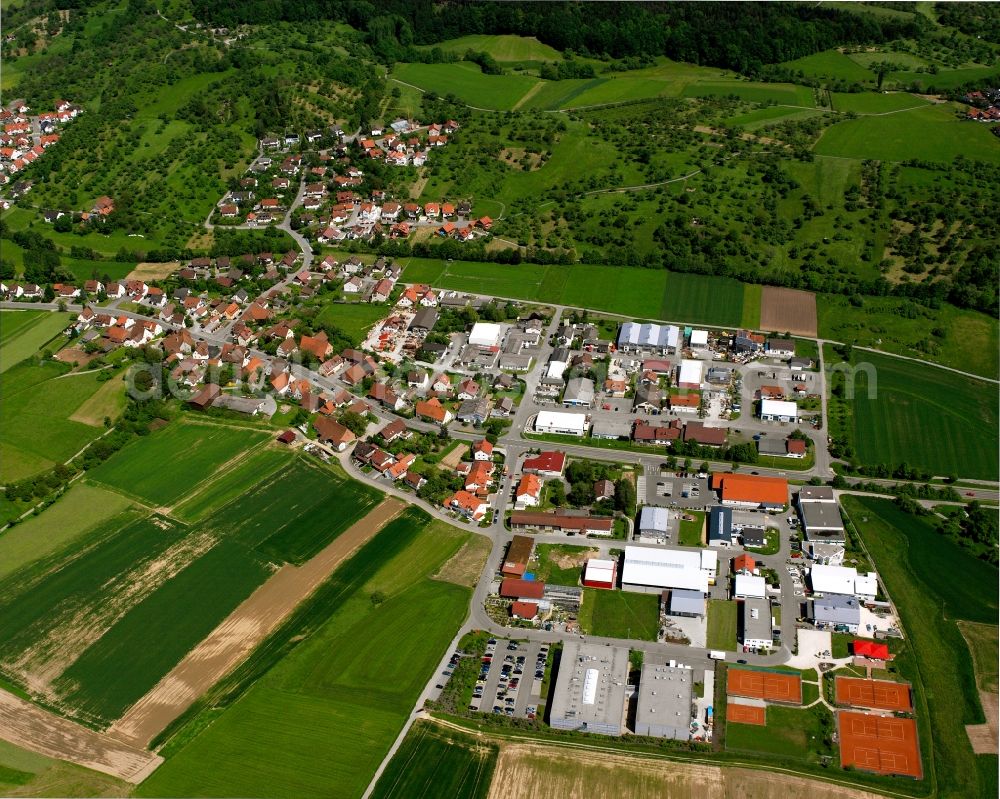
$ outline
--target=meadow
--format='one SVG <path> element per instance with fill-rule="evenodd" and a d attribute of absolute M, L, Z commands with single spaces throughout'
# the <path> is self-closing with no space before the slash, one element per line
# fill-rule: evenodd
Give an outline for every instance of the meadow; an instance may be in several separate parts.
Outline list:
<path fill-rule="evenodd" d="M 456 799 L 486 799 L 496 765 L 497 746 L 454 731 L 446 730 L 424 721 L 417 721 L 408 733 L 400 748 L 389 763 L 376 785 L 372 795 L 376 799 L 408 799 L 425 796 L 447 796 Z"/>
<path fill-rule="evenodd" d="M 0 792 L 5 796 L 127 796 L 131 789 L 129 784 L 107 775 L 23 749 L 0 739 Z"/>
<path fill-rule="evenodd" d="M 226 703 L 222 711 L 205 710 L 215 718 L 209 727 L 194 717 L 189 740 L 183 728 L 176 734 L 181 742 L 162 767 L 137 789 L 138 796 L 190 796 L 359 797 L 403 724 L 424 684 L 467 611 L 470 589 L 428 578 L 466 542 L 468 534 L 441 523 L 430 524 L 429 516 L 412 508 L 392 522 L 342 566 L 310 601 L 315 607 L 304 610 L 317 624 L 301 635 L 278 633 L 288 653 L 257 676 L 247 677 L 247 692 Z"/>
<path fill-rule="evenodd" d="M 794 71 L 801 71 L 804 76 L 844 80 L 864 83 L 871 82 L 875 77 L 873 73 L 846 55 L 835 50 L 827 50 L 789 62 L 785 62 L 781 66 Z"/>
<path fill-rule="evenodd" d="M 864 116 L 854 120 L 845 120 L 826 129 L 814 147 L 814 152 L 820 155 L 862 159 L 877 159 L 896 162 L 914 159 L 941 162 L 949 162 L 959 155 L 972 160 L 979 160 L 994 164 L 1000 163 L 1000 148 L 986 126 L 973 124 L 957 118 L 954 104 L 928 105 L 915 110 L 881 116 Z"/>
<path fill-rule="evenodd" d="M 974 664 L 979 690 L 996 693 L 1000 684 L 1000 671 L 996 655 L 1000 647 L 1000 639 L 996 623 L 987 624 L 968 622 L 963 621 L 958 624 L 968 645 Z"/>
<path fill-rule="evenodd" d="M 331 324 L 341 330 L 351 338 L 355 345 L 359 345 L 364 339 L 368 331 L 376 322 L 385 317 L 387 312 L 385 306 L 371 303 L 351 302 L 347 303 L 325 303 L 315 319 L 315 326 Z"/>
<path fill-rule="evenodd" d="M 934 474 L 991 479 L 997 479 L 996 442 L 1000 434 L 995 387 L 968 377 L 905 360 L 855 350 L 853 364 L 870 363 L 876 375 L 871 392 L 863 372 L 859 372 L 854 387 L 855 397 L 839 403 L 846 411 L 846 431 L 860 463 L 872 465 L 882 463 L 894 466 L 902 462 L 928 470 Z M 828 363 L 836 362 L 835 354 L 828 347 Z"/>
<path fill-rule="evenodd" d="M 583 601 L 578 615 L 581 630 L 587 634 L 606 637 L 656 641 L 659 629 L 659 595 L 645 594 L 616 590 L 584 589 Z"/>
<path fill-rule="evenodd" d="M 131 443 L 89 473 L 91 479 L 155 506 L 171 505 L 207 479 L 215 475 L 219 468 L 268 439 L 268 433 L 243 428 L 204 424 L 182 420 Z"/>
<path fill-rule="evenodd" d="M 734 279 L 669 272 L 658 270 L 578 264 L 541 266 L 525 264 L 518 266 L 470 262 L 445 262 L 440 260 L 411 258 L 405 269 L 405 279 L 409 282 L 426 282 L 438 287 L 546 303 L 553 303 L 614 313 L 629 317 L 730 326 L 741 325 L 744 310 L 744 286 Z"/>
<path fill-rule="evenodd" d="M 925 107 L 929 104 L 927 100 L 905 92 L 895 92 L 886 94 L 874 93 L 839 93 L 833 92 L 831 96 L 834 110 L 841 112 L 854 112 L 861 115 L 886 114 Z"/>
<path fill-rule="evenodd" d="M 453 94 L 470 105 L 493 110 L 510 110 L 539 80 L 535 78 L 515 75 L 485 75 L 478 65 L 468 62 L 460 62 L 451 64 L 433 64 L 405 63 L 397 64 L 390 78 L 442 95 Z"/>
<path fill-rule="evenodd" d="M 787 759 L 819 761 L 819 754 L 816 750 L 818 741 L 822 741 L 826 736 L 823 731 L 823 718 L 829 719 L 832 723 L 832 714 L 821 705 L 806 709 L 787 707 L 772 704 L 767 707 L 766 727 L 738 724 L 726 724 L 726 750 L 730 752 L 752 752 L 758 755 L 777 756 Z M 833 750 L 827 750 L 824 754 L 833 754 Z"/>
<path fill-rule="evenodd" d="M 540 42 L 537 38 L 513 35 L 468 35 L 459 38 L 446 40 L 432 46 L 435 48 L 462 56 L 469 50 L 489 53 L 497 62 L 558 61 L 562 59 L 562 54 L 553 48 Z"/>
<path fill-rule="evenodd" d="M 736 651 L 738 617 L 738 610 L 736 601 L 718 600 L 709 600 L 707 611 L 707 644 L 708 648 L 730 651 Z"/>
<path fill-rule="evenodd" d="M 0 311 L 0 373 L 4 372 L 15 365 L 32 356 L 62 332 L 70 322 L 70 315 L 65 313 L 29 310 L 22 311 L 12 310 Z"/>
<path fill-rule="evenodd" d="M 84 482 L 76 482 L 56 502 L 37 515 L 31 517 L 0 535 L 0 580 L 30 563 L 48 556 L 73 543 L 91 529 L 128 509 L 132 504 L 130 500 L 117 493 L 105 490 Z"/>
<path fill-rule="evenodd" d="M 996 777 L 986 780 L 987 769 L 981 769 L 965 733 L 964 725 L 982 722 L 983 716 L 978 697 L 972 659 L 955 619 L 997 622 L 996 597 L 997 571 L 960 549 L 957 545 L 937 534 L 926 519 L 906 514 L 888 500 L 866 497 L 845 496 L 842 503 L 850 522 L 856 526 L 888 592 L 899 611 L 906 636 L 897 663 L 901 675 L 923 689 L 917 692 L 917 711 L 924 763 L 932 757 L 940 796 L 987 797 Z"/>
<path fill-rule="evenodd" d="M 81 423 L 70 418 L 94 395 L 106 387 L 95 373 L 70 373 L 70 366 L 52 360 L 37 364 L 21 363 L 4 372 L 5 389 L 0 398 L 0 483 L 25 479 L 68 459 L 105 431 L 102 426 Z M 124 395 L 125 385 L 119 380 L 116 384 Z"/>

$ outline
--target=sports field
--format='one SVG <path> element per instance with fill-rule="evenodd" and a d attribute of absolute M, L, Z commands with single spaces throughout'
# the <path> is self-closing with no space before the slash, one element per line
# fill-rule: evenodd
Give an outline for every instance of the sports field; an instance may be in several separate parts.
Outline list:
<path fill-rule="evenodd" d="M 521 265 L 517 266 L 470 262 L 445 262 L 438 260 L 413 258 L 406 267 L 405 278 L 408 282 L 425 282 L 442 288 L 467 291 L 525 300 L 560 304 L 609 312 L 637 318 L 729 326 L 741 325 L 744 310 L 744 286 L 734 279 L 654 270 L 581 264 L 566 266 Z"/>
<path fill-rule="evenodd" d="M 29 477 L 72 457 L 92 440 L 104 432 L 103 428 L 71 419 L 96 393 L 105 388 L 96 373 L 71 373 L 67 365 L 50 360 L 39 364 L 21 363 L 4 372 L 4 390 L 0 395 L 0 482 L 5 483 Z M 114 380 L 118 390 L 124 395 L 125 385 L 119 380 Z"/>
<path fill-rule="evenodd" d="M 410 799 L 414 797 L 446 796 L 455 799 L 484 799 L 489 791 L 496 763 L 498 748 L 495 744 L 445 729 L 425 721 L 417 721 L 412 728 L 377 783 L 372 796 L 376 799 Z"/>
<path fill-rule="evenodd" d="M 771 701 L 797 704 L 801 703 L 802 691 L 801 677 L 786 673 L 756 670 L 729 668 L 727 674 L 727 693 L 736 696 L 741 696 Z"/>
<path fill-rule="evenodd" d="M 913 159 L 950 163 L 959 154 L 970 160 L 980 160 L 995 164 L 1000 163 L 1000 147 L 986 126 L 971 124 L 956 117 L 952 104 L 925 106 L 916 110 L 880 116 L 864 116 L 854 120 L 846 120 L 826 129 L 814 148 L 816 154 L 851 158 L 902 161 Z"/>
<path fill-rule="evenodd" d="M 656 640 L 659 629 L 659 596 L 654 594 L 643 594 L 616 590 L 584 589 L 579 618 L 581 630 L 592 635 L 625 639 Z"/>
<path fill-rule="evenodd" d="M 471 105 L 482 108 L 498 110 L 510 110 L 538 82 L 538 78 L 516 75 L 484 75 L 478 65 L 468 62 L 460 62 L 452 64 L 401 63 L 396 65 L 391 77 L 404 83 L 416 86 L 426 91 L 433 91 L 442 96 L 452 94 Z"/>
<path fill-rule="evenodd" d="M 837 715 L 840 740 L 840 758 L 842 767 L 850 767 L 882 774 L 908 776 L 920 779 L 923 774 L 915 719 L 889 718 L 851 711 L 840 711 Z"/>
<path fill-rule="evenodd" d="M 835 699 L 838 704 L 869 709 L 908 712 L 912 712 L 913 706 L 909 685 L 890 681 L 861 679 L 839 676 L 835 677 Z"/>
<path fill-rule="evenodd" d="M 0 374 L 11 367 L 34 354 L 68 326 L 71 316 L 65 313 L 31 310 L 2 310 L 0 314 Z"/>
<path fill-rule="evenodd" d="M 163 766 L 137 790 L 140 796 L 188 796 L 359 797 L 401 727 L 414 702 L 467 611 L 470 589 L 428 578 L 468 540 L 468 534 L 411 509 L 391 523 L 343 565 L 309 602 L 297 622 L 300 630 L 281 652 L 287 654 L 263 673 L 243 695 L 220 711 L 205 711 L 215 721 L 209 726 L 194 718 L 190 740 L 183 728 L 179 734 L 181 743 Z"/>
<path fill-rule="evenodd" d="M 243 428 L 206 424 L 181 420 L 131 443 L 88 474 L 91 479 L 155 506 L 168 506 L 217 473 L 221 467 L 270 438 L 267 433 Z"/>
<path fill-rule="evenodd" d="M 996 479 L 998 472 L 995 443 L 1000 433 L 995 387 L 974 379 L 917 363 L 855 350 L 854 400 L 846 399 L 843 404 L 849 416 L 847 430 L 859 460 L 865 464 L 908 464 L 926 469 L 936 475 L 956 474 L 962 477 Z M 843 375 L 835 375 L 835 381 L 843 381 Z"/>
<path fill-rule="evenodd" d="M 740 704 L 732 702 L 727 702 L 726 715 L 726 724 L 739 723 L 757 726 L 766 726 L 766 706 Z"/>

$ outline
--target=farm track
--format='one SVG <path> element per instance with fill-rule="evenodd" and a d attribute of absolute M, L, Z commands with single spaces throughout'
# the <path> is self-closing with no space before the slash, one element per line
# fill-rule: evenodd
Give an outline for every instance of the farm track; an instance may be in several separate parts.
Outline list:
<path fill-rule="evenodd" d="M 387 497 L 365 516 L 345 531 L 317 555 L 301 566 L 284 565 L 226 618 L 149 692 L 131 707 L 108 731 L 109 735 L 130 745 L 144 747 L 213 685 L 236 666 L 255 648 L 348 557 L 407 507 L 402 501 Z"/>
<path fill-rule="evenodd" d="M 0 738 L 28 750 L 63 760 L 137 784 L 147 777 L 164 761 L 160 756 L 124 743 L 55 715 L 0 689 Z"/>

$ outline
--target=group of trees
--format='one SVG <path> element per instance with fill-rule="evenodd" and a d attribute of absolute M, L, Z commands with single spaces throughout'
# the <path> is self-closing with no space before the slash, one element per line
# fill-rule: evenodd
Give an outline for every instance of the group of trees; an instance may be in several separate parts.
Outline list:
<path fill-rule="evenodd" d="M 549 499 L 556 506 L 569 505 L 576 507 L 584 507 L 593 506 L 594 511 L 608 513 L 617 511 L 630 515 L 634 512 L 636 499 L 635 489 L 632 483 L 619 473 L 619 469 L 615 464 L 585 460 L 574 460 L 566 468 L 565 477 L 570 486 L 570 490 L 566 492 L 561 480 L 553 480 L 548 483 Z M 607 479 L 612 480 L 615 486 L 615 497 L 597 502 L 594 487 L 596 482 Z"/>

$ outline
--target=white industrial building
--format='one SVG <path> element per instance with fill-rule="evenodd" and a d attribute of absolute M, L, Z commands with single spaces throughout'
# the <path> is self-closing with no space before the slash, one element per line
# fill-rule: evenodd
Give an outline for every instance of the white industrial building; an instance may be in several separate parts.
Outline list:
<path fill-rule="evenodd" d="M 699 360 L 689 359 L 683 359 L 678 369 L 678 388 L 700 389 L 703 377 L 703 362 Z"/>
<path fill-rule="evenodd" d="M 690 340 L 690 347 L 705 347 L 708 343 L 708 331 L 696 329 L 691 331 Z"/>
<path fill-rule="evenodd" d="M 742 603 L 741 616 L 741 644 L 752 649 L 770 648 L 773 644 L 773 635 L 770 603 L 766 599 L 758 598 L 749 598 Z"/>
<path fill-rule="evenodd" d="M 688 740 L 691 734 L 693 674 L 691 667 L 672 665 L 661 665 L 644 660 L 638 692 L 635 725 L 636 735 L 683 740 Z"/>
<path fill-rule="evenodd" d="M 797 422 L 797 407 L 796 402 L 780 400 L 762 399 L 760 402 L 760 417 L 763 421 L 786 422 Z"/>
<path fill-rule="evenodd" d="M 550 725 L 555 729 L 574 730 L 616 736 L 624 733 L 626 693 L 629 665 L 629 650 L 625 647 L 613 647 L 570 640 L 564 644 L 550 710 Z"/>
<path fill-rule="evenodd" d="M 750 598 L 762 598 L 766 597 L 766 581 L 764 577 L 744 574 L 737 574 L 734 579 L 734 597 L 743 599 Z"/>
<path fill-rule="evenodd" d="M 675 325 L 663 326 L 649 323 L 641 324 L 634 322 L 629 322 L 622 325 L 618 336 L 617 345 L 619 350 L 626 353 L 641 352 L 658 352 L 665 355 L 670 350 L 676 350 L 679 343 L 680 329 Z"/>
<path fill-rule="evenodd" d="M 659 592 L 666 588 L 692 590 L 707 594 L 710 583 L 714 583 L 718 567 L 718 554 L 716 550 L 678 550 L 626 545 L 622 577 L 622 589 L 644 592 Z"/>
<path fill-rule="evenodd" d="M 474 324 L 469 336 L 468 343 L 475 346 L 486 347 L 499 347 L 502 336 L 502 325 L 495 323 L 478 322 Z"/>
<path fill-rule="evenodd" d="M 869 601 L 874 600 L 877 594 L 877 575 L 873 572 L 859 575 L 854 567 L 822 565 L 814 565 L 810 571 L 810 579 L 814 593 L 825 595 L 835 595 L 852 596 Z"/>
<path fill-rule="evenodd" d="M 587 415 L 566 412 L 548 411 L 540 411 L 535 418 L 534 432 L 570 435 L 581 437 L 585 436 L 588 428 L 588 419 Z"/>

